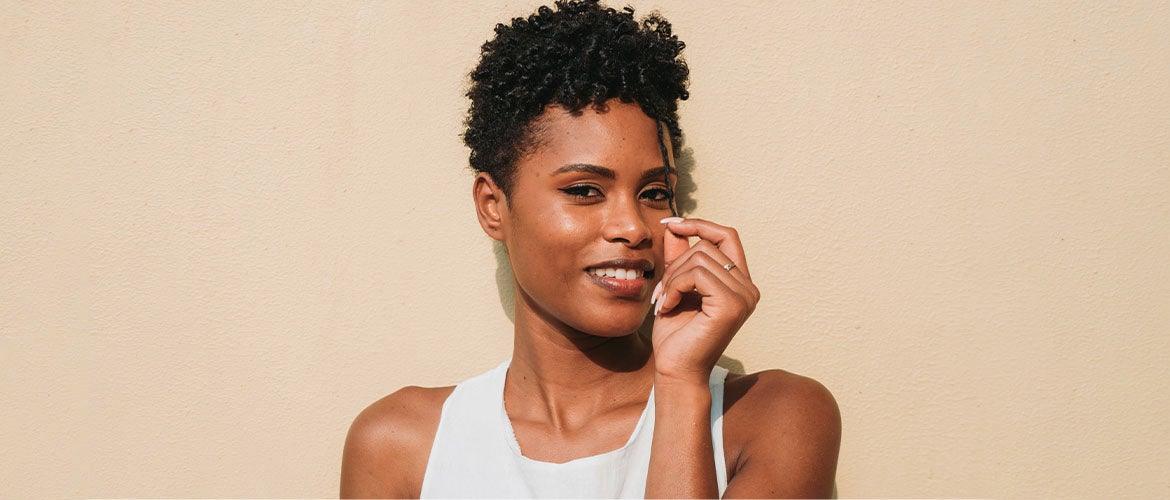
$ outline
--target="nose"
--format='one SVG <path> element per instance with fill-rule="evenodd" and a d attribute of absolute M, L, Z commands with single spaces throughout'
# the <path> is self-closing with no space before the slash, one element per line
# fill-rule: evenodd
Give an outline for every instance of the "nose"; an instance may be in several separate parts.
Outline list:
<path fill-rule="evenodd" d="M 650 227 L 644 219 L 643 208 L 636 199 L 624 197 L 615 197 L 610 205 L 603 231 L 604 236 L 607 241 L 623 242 L 628 246 L 636 248 L 649 243 L 653 235 Z"/>

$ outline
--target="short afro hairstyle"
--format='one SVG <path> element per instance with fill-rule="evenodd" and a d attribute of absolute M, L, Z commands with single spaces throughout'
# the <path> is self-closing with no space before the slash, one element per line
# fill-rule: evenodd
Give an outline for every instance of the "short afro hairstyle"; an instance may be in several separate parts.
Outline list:
<path fill-rule="evenodd" d="M 471 101 L 462 138 L 470 150 L 470 167 L 477 172 L 486 172 L 509 198 L 515 177 L 517 160 L 540 144 L 534 121 L 548 105 L 557 104 L 578 117 L 585 106 L 592 105 L 595 110 L 605 111 L 604 102 L 615 97 L 626 103 L 637 103 L 648 116 L 666 124 L 676 158 L 680 152 L 682 135 L 677 116 L 678 101 L 688 99 L 689 68 L 680 53 L 686 45 L 671 33 L 671 24 L 654 11 L 639 21 L 634 18 L 634 8 L 626 6 L 622 11 L 600 5 L 597 0 L 555 0 L 556 11 L 545 5 L 526 18 L 514 17 L 509 26 L 499 22 L 494 28 L 495 37 L 482 45 L 479 63 L 470 74 L 471 83 L 466 95 Z"/>

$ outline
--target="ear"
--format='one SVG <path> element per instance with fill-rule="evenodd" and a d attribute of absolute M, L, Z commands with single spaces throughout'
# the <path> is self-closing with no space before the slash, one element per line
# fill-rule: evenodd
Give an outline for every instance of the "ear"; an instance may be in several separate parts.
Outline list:
<path fill-rule="evenodd" d="M 505 237 L 504 222 L 508 216 L 508 206 L 506 196 L 487 172 L 479 172 L 473 182 L 472 195 L 479 223 L 488 236 L 499 241 L 504 241 Z"/>

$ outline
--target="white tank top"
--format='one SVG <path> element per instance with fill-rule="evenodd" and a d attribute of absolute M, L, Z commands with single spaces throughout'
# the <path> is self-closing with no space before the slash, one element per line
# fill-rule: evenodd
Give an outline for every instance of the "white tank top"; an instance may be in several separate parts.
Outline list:
<path fill-rule="evenodd" d="M 503 393 L 505 375 L 510 362 L 510 357 L 494 368 L 459 383 L 444 403 L 422 483 L 420 497 L 537 498 L 644 498 L 655 419 L 653 387 L 639 421 L 624 446 L 614 450 L 561 463 L 543 462 L 523 456 L 504 408 Z M 722 435 L 723 397 L 726 368 L 715 366 L 708 381 L 711 392 L 711 430 L 717 484 L 720 498 L 726 489 L 727 477 Z"/>

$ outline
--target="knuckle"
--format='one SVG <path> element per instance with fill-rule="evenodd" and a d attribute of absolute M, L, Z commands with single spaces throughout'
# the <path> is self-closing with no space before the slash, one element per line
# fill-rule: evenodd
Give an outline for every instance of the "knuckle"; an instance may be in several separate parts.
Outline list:
<path fill-rule="evenodd" d="M 744 297 L 740 296 L 738 300 L 741 309 L 745 314 L 751 311 L 752 307 L 751 301 Z"/>
<path fill-rule="evenodd" d="M 755 308 L 753 304 L 748 300 L 744 307 L 743 314 L 744 318 L 750 317 L 753 312 Z"/>
<path fill-rule="evenodd" d="M 742 298 L 736 298 L 736 306 L 733 308 L 737 322 L 742 323 L 749 317 L 752 311 L 750 305 Z"/>

